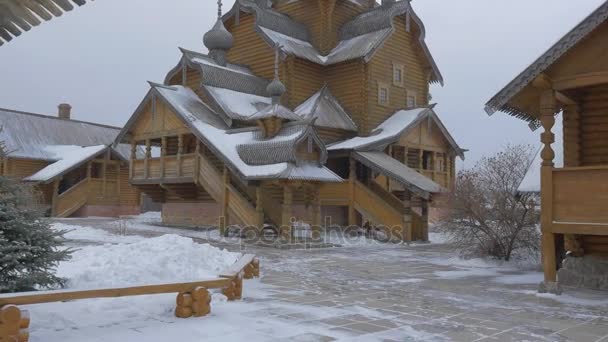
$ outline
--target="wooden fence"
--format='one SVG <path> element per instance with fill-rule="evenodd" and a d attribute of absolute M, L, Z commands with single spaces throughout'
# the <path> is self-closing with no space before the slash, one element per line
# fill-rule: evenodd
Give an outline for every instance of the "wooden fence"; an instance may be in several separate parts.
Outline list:
<path fill-rule="evenodd" d="M 222 293 L 231 301 L 242 299 L 243 279 L 251 279 L 259 276 L 259 260 L 253 254 L 247 254 L 240 258 L 234 265 L 220 274 L 218 278 L 194 282 L 166 284 L 119 288 L 77 291 L 67 291 L 35 292 L 0 296 L 0 342 L 27 342 L 29 338 L 29 327 L 30 323 L 29 314 L 26 310 L 21 310 L 17 305 L 26 305 L 97 298 L 109 298 L 170 293 L 177 293 L 175 316 L 180 318 L 199 317 L 205 316 L 210 313 L 211 296 L 208 289 L 221 289 Z"/>

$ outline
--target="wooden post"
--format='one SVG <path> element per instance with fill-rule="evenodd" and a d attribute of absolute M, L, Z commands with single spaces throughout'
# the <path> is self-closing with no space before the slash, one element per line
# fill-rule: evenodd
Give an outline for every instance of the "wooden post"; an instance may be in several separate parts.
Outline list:
<path fill-rule="evenodd" d="M 201 144 L 198 140 L 198 138 L 194 138 L 196 139 L 195 156 L 194 174 L 195 184 L 198 184 L 200 169 L 200 161 L 201 155 L 200 157 L 201 152 L 200 149 Z"/>
<path fill-rule="evenodd" d="M 292 233 L 292 229 L 291 220 L 293 216 L 292 208 L 293 202 L 293 190 L 290 184 L 285 183 L 283 187 L 284 191 L 283 198 L 282 217 L 281 228 L 280 227 L 281 232 L 281 236 L 286 239 L 291 239 Z"/>
<path fill-rule="evenodd" d="M 543 91 L 540 101 L 540 118 L 544 131 L 541 135 L 541 141 L 544 146 L 541 152 L 542 161 L 541 172 L 541 220 L 543 265 L 546 285 L 557 282 L 557 273 L 556 246 L 555 235 L 552 231 L 553 211 L 552 213 L 553 190 L 553 179 L 552 181 L 555 153 L 550 145 L 555 141 L 554 136 L 551 130 L 555 123 L 556 101 L 554 92 L 551 88 Z"/>
<path fill-rule="evenodd" d="M 429 223 L 429 201 L 422 199 L 421 202 L 421 212 L 422 216 L 421 217 L 422 221 L 421 234 L 421 239 L 424 241 L 429 241 L 429 233 L 428 229 Z"/>
<path fill-rule="evenodd" d="M 129 163 L 129 178 L 132 179 L 134 178 L 134 164 L 136 159 L 137 147 L 136 141 L 133 140 L 131 144 L 131 153 Z"/>
<path fill-rule="evenodd" d="M 164 180 L 165 174 L 165 159 L 167 151 L 167 139 L 164 135 L 161 139 L 161 148 L 160 167 L 160 178 Z"/>
<path fill-rule="evenodd" d="M 226 233 L 226 230 L 229 223 L 229 204 L 230 200 L 229 191 L 228 185 L 230 184 L 230 177 L 229 170 L 224 166 L 223 175 L 223 194 L 221 206 L 221 210 L 220 227 L 220 233 L 223 237 Z"/>
<path fill-rule="evenodd" d="M 58 202 L 59 190 L 59 186 L 61 179 L 61 177 L 54 181 L 53 186 L 52 204 L 51 215 L 52 217 L 56 217 L 58 213 Z"/>
<path fill-rule="evenodd" d="M 263 199 L 262 195 L 263 189 L 261 184 L 259 184 L 256 188 L 256 225 L 259 233 L 261 234 L 263 233 L 264 225 L 264 216 L 263 203 Z"/>
<path fill-rule="evenodd" d="M 421 148 L 419 151 L 419 167 L 420 173 L 423 173 L 424 167 L 423 158 L 424 160 L 424 150 Z"/>
<path fill-rule="evenodd" d="M 313 193 L 312 216 L 312 236 L 315 241 L 321 238 L 322 230 L 322 226 L 321 228 L 322 222 L 321 204 L 320 189 L 320 185 L 314 185 L 313 190 L 312 188 Z"/>
<path fill-rule="evenodd" d="M 92 168 L 93 162 L 91 161 L 90 160 L 87 164 L 87 178 L 88 182 L 91 182 L 92 174 Z"/>
<path fill-rule="evenodd" d="M 183 134 L 179 134 L 178 137 L 178 142 L 177 161 L 177 176 L 180 177 L 182 176 L 182 165 L 181 160 L 183 152 Z"/>
<path fill-rule="evenodd" d="M 354 226 L 357 224 L 356 219 L 356 215 L 354 203 L 355 190 L 356 174 L 356 161 L 350 157 L 349 164 L 349 186 L 350 194 L 349 198 L 348 217 L 348 222 L 349 226 Z"/>
<path fill-rule="evenodd" d="M 413 239 L 413 225 L 412 220 L 411 199 L 411 195 L 409 191 L 405 189 L 402 200 L 403 206 L 403 216 L 402 220 L 403 224 L 402 231 L 402 238 L 404 242 L 411 242 Z"/>
<path fill-rule="evenodd" d="M 108 147 L 108 149 L 104 156 L 103 165 L 103 186 L 102 195 L 105 199 L 107 192 L 107 176 L 108 166 L 110 159 L 111 150 Z"/>
<path fill-rule="evenodd" d="M 144 163 L 144 178 L 149 178 L 149 160 L 151 157 L 151 144 L 150 139 L 146 139 L 145 142 L 146 149 Z"/>

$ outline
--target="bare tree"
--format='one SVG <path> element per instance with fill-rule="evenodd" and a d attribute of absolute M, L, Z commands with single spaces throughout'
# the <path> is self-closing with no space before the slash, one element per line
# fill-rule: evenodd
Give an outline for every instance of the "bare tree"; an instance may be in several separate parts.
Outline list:
<path fill-rule="evenodd" d="M 530 193 L 517 194 L 517 188 L 524 177 L 534 155 L 534 150 L 528 145 L 507 145 L 503 151 L 491 157 L 487 157 L 478 162 L 473 169 L 461 171 L 457 176 L 456 187 L 451 199 L 452 209 L 451 214 L 440 226 L 440 230 L 448 235 L 451 241 L 457 245 L 463 253 L 496 257 L 507 261 L 511 259 L 514 251 L 535 252 L 539 250 L 540 242 L 540 233 L 538 227 L 540 215 L 537 205 L 537 195 Z"/>

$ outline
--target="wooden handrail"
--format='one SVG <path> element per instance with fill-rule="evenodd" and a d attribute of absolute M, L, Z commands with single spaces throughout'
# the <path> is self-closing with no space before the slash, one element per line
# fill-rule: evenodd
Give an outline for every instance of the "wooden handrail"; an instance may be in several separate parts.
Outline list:
<path fill-rule="evenodd" d="M 59 199 L 63 198 L 73 192 L 81 185 L 85 183 L 88 183 L 89 179 L 87 177 L 71 187 L 67 190 L 60 194 L 59 194 L 57 198 Z"/>
<path fill-rule="evenodd" d="M 120 288 L 115 288 L 77 291 L 63 290 L 41 293 L 33 292 L 17 295 L 19 296 L 0 295 L 0 307 L 6 305 L 26 305 L 66 301 L 87 299 L 100 298 L 110 298 L 130 296 L 151 295 L 156 294 L 171 293 L 188 292 L 198 287 L 213 288 L 222 288 L 230 285 L 230 280 L 225 278 L 219 278 L 186 283 L 163 284 Z"/>
<path fill-rule="evenodd" d="M 208 289 L 222 289 L 222 293 L 230 300 L 241 299 L 242 294 L 243 278 L 248 279 L 259 276 L 259 260 L 254 255 L 248 254 L 242 257 L 218 278 L 193 282 L 150 285 L 133 287 L 75 291 L 66 290 L 62 291 L 36 292 L 0 295 L 0 341 L 15 341 L 26 342 L 30 339 L 28 329 L 30 324 L 29 315 L 19 309 L 16 305 L 26 305 L 97 298 L 112 298 L 130 296 L 150 295 L 168 293 L 178 293 L 175 314 L 178 318 L 199 317 L 207 315 L 211 309 L 210 305 L 211 297 Z"/>
<path fill-rule="evenodd" d="M 578 171 L 603 170 L 608 170 L 608 165 L 599 165 L 597 166 L 591 166 L 573 167 L 555 168 L 554 167 L 553 172 L 574 172 Z"/>

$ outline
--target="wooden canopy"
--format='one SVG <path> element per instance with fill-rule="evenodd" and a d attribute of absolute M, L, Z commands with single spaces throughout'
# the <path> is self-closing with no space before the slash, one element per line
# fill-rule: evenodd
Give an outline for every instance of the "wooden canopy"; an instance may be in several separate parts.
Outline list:
<path fill-rule="evenodd" d="M 40 25 L 42 21 L 48 21 L 55 17 L 59 17 L 64 13 L 74 9 L 74 4 L 81 6 L 85 4 L 87 0 L 0 0 L 0 46 L 16 37 L 21 35 L 25 31 L 29 31 L 32 27 Z"/>

